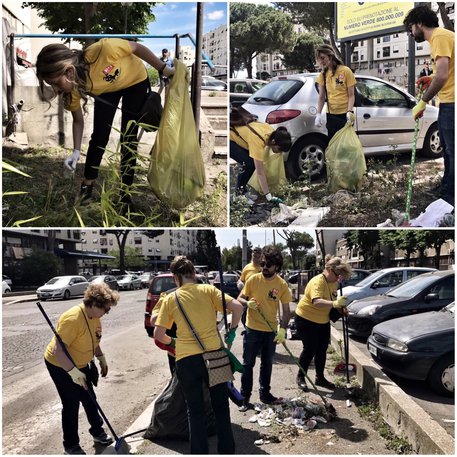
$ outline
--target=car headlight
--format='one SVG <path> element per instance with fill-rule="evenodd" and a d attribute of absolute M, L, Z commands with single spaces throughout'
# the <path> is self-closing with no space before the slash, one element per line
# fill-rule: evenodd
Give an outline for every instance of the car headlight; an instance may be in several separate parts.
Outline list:
<path fill-rule="evenodd" d="M 363 316 L 370 316 L 374 314 L 380 306 L 381 305 L 371 305 L 361 309 L 357 314 Z"/>
<path fill-rule="evenodd" d="M 60 294 L 62 291 L 62 289 L 58 289 L 54 290 L 53 294 Z"/>
<path fill-rule="evenodd" d="M 395 350 L 402 352 L 407 352 L 408 350 L 408 346 L 405 344 L 397 340 L 392 338 L 388 338 L 386 345 L 388 347 Z"/>

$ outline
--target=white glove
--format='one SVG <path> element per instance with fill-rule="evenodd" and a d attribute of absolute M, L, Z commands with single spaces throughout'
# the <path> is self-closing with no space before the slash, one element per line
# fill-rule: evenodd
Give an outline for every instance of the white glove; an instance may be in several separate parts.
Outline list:
<path fill-rule="evenodd" d="M 347 122 L 351 122 L 352 125 L 354 125 L 355 119 L 355 115 L 353 111 L 348 111 L 346 115 L 347 121 Z"/>
<path fill-rule="evenodd" d="M 324 123 L 324 115 L 323 117 L 322 113 L 317 113 L 315 118 L 315 122 L 314 123 L 316 127 L 322 127 Z"/>
<path fill-rule="evenodd" d="M 170 67 L 167 65 L 166 64 L 162 71 L 163 75 L 167 77 L 171 77 L 172 76 L 175 74 L 175 69 L 174 67 Z"/>
<path fill-rule="evenodd" d="M 87 386 L 86 375 L 82 372 L 81 372 L 76 366 L 71 369 L 68 373 L 71 377 L 74 383 L 75 383 L 87 390 Z"/>
<path fill-rule="evenodd" d="M 244 283 L 240 280 L 238 280 L 237 283 L 237 288 L 240 292 L 243 289 L 244 285 Z"/>
<path fill-rule="evenodd" d="M 66 158 L 64 162 L 64 166 L 68 169 L 75 172 L 77 163 L 80 157 L 80 151 L 76 149 L 74 149 L 72 154 L 68 157 Z"/>
<path fill-rule="evenodd" d="M 99 362 L 101 370 L 101 376 L 105 378 L 108 372 L 108 367 L 105 356 L 103 353 L 102 355 L 98 356 L 96 356 Z"/>

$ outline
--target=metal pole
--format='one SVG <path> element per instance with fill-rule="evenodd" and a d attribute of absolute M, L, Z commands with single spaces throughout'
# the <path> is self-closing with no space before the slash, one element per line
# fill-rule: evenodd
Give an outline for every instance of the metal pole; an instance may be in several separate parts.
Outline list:
<path fill-rule="evenodd" d="M 202 80 L 201 76 L 202 56 L 202 40 L 203 26 L 204 4 L 198 1 L 197 6 L 196 29 L 196 45 L 195 68 L 192 88 L 194 92 L 194 96 L 192 101 L 195 123 L 197 130 L 199 129 L 201 98 L 201 84 Z"/>
<path fill-rule="evenodd" d="M 413 95 L 415 95 L 415 79 L 416 81 L 415 74 L 415 42 L 413 37 L 409 35 L 408 38 L 408 92 Z"/>
<path fill-rule="evenodd" d="M 179 34 L 175 34 L 174 36 L 175 40 L 175 58 L 178 59 L 179 59 L 180 47 L 180 36 Z"/>
<path fill-rule="evenodd" d="M 15 57 L 14 42 L 14 34 L 11 34 L 10 37 L 10 77 L 11 81 L 10 82 L 10 88 L 7 92 L 8 114 L 8 120 L 12 121 L 14 113 L 13 109 L 15 89 L 15 78 L 14 61 Z"/>

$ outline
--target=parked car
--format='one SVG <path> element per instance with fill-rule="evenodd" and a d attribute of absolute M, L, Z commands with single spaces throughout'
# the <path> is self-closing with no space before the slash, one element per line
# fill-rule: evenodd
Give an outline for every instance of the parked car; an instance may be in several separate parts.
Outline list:
<path fill-rule="evenodd" d="M 417 275 L 436 270 L 434 268 L 416 267 L 395 267 L 382 269 L 370 275 L 355 285 L 343 287 L 343 293 L 348 299 L 348 303 L 373 295 L 378 295 L 386 292 L 390 289 L 411 278 Z"/>
<path fill-rule="evenodd" d="M 416 315 L 402 317 L 375 325 L 367 342 L 367 346 L 375 361 L 385 370 L 403 378 L 422 381 L 426 380 L 434 391 L 440 394 L 448 396 L 454 396 L 455 386 L 454 370 L 455 358 L 455 303 L 452 302 L 440 311 L 433 311 Z"/>
<path fill-rule="evenodd" d="M 67 276 L 60 276 L 54 277 L 37 289 L 36 293 L 39 300 L 45 301 L 48 299 L 54 299 L 58 298 L 66 300 L 72 297 L 83 295 L 89 283 L 84 277 L 79 275 L 73 276 L 69 275 Z"/>
<path fill-rule="evenodd" d="M 227 294 L 234 298 L 237 298 L 239 294 L 237 283 L 239 276 L 233 273 L 227 273 L 223 272 L 223 280 L 224 286 L 222 290 Z M 221 289 L 221 283 L 219 273 L 214 280 L 213 285 L 219 289 Z"/>
<path fill-rule="evenodd" d="M 2 282 L 2 295 L 11 292 L 11 288 L 9 284 L 4 280 Z"/>
<path fill-rule="evenodd" d="M 440 310 L 454 300 L 454 271 L 434 271 L 414 277 L 383 294 L 369 297 L 354 301 L 348 306 L 348 331 L 355 336 L 368 337 L 376 324 L 399 317 L 431 311 Z"/>
<path fill-rule="evenodd" d="M 203 76 L 202 79 L 201 90 L 223 91 L 227 91 L 227 83 L 224 82 L 213 77 L 205 76 Z"/>
<path fill-rule="evenodd" d="M 361 281 L 368 276 L 372 274 L 370 271 L 362 269 L 352 269 L 352 271 L 351 275 L 349 279 L 343 279 L 342 283 L 343 287 L 345 287 L 351 285 L 355 285 L 359 283 Z"/>
<path fill-rule="evenodd" d="M 315 81 L 319 73 L 308 73 L 273 77 L 270 82 L 251 96 L 243 106 L 248 111 L 257 116 L 260 122 L 267 122 L 275 128 L 283 126 L 288 129 L 292 137 L 292 146 L 290 151 L 284 154 L 285 165 L 288 176 L 292 179 L 298 179 L 309 167 L 311 177 L 317 177 L 325 168 L 325 150 L 328 143 L 326 127 L 315 127 L 314 122 L 317 111 L 318 92 Z M 412 116 L 412 109 L 417 102 L 413 96 L 404 90 L 384 80 L 371 76 L 355 75 L 357 81 L 355 91 L 356 120 L 354 126 L 363 146 L 365 155 L 369 156 L 395 152 L 411 151 L 413 142 L 415 122 Z M 422 155 L 434 158 L 441 156 L 442 150 L 439 140 L 437 120 L 438 116 L 438 108 L 429 105 L 419 123 L 419 132 L 417 138 L 417 148 Z"/>
<path fill-rule="evenodd" d="M 138 275 L 130 274 L 125 274 L 127 275 L 122 275 L 116 278 L 119 286 L 119 289 L 126 290 L 130 290 L 139 289 L 142 287 L 140 278 Z"/>
<path fill-rule="evenodd" d="M 240 106 L 248 100 L 251 95 L 267 84 L 267 81 L 256 79 L 238 79 L 230 79 L 229 85 L 230 89 L 230 103 L 231 107 L 235 107 Z"/>
<path fill-rule="evenodd" d="M 95 283 L 105 283 L 113 290 L 119 290 L 119 286 L 116 278 L 112 275 L 99 275 L 97 276 L 93 276 L 88 279 L 89 284 L 90 283 L 94 282 Z"/>
<path fill-rule="evenodd" d="M 207 277 L 208 280 L 211 285 L 218 274 L 218 271 L 209 271 Z"/>
<path fill-rule="evenodd" d="M 144 323 L 146 331 L 149 337 L 153 337 L 154 327 L 150 323 L 150 319 L 152 311 L 157 303 L 160 297 L 161 293 L 169 291 L 175 289 L 176 285 L 174 281 L 172 273 L 164 273 L 158 275 L 154 277 L 150 284 L 147 295 L 146 299 L 145 316 Z M 204 279 L 201 277 L 204 275 L 196 275 L 196 279 L 197 283 L 205 283 L 206 278 Z"/>
<path fill-rule="evenodd" d="M 141 286 L 145 288 L 148 288 L 153 277 L 153 274 L 149 272 L 145 273 L 143 273 L 140 277 L 141 282 Z"/>
<path fill-rule="evenodd" d="M 12 281 L 8 276 L 4 275 L 2 275 L 2 281 L 5 281 L 7 285 L 11 288 L 12 288 Z"/>

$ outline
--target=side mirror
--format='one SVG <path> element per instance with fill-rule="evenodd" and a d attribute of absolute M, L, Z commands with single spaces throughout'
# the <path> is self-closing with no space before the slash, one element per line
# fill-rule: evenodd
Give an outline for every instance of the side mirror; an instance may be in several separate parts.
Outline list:
<path fill-rule="evenodd" d="M 428 303 L 435 300 L 439 299 L 439 295 L 436 293 L 429 293 L 424 297 L 424 301 L 427 303 Z"/>
<path fill-rule="evenodd" d="M 380 281 L 375 281 L 372 285 L 371 287 L 372 289 L 376 289 L 380 287 L 382 285 L 378 282 Z"/>

